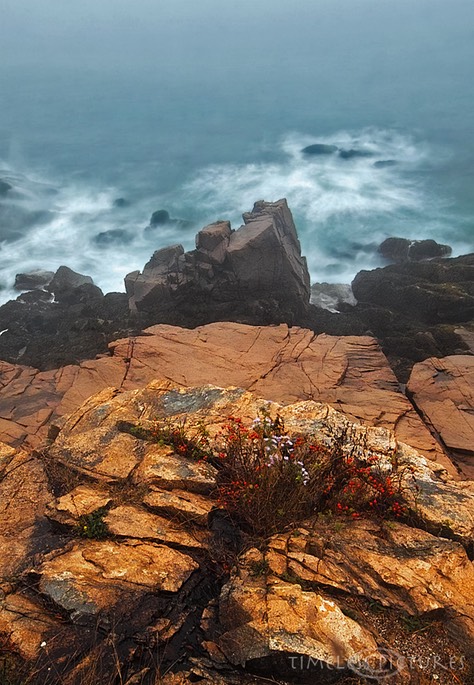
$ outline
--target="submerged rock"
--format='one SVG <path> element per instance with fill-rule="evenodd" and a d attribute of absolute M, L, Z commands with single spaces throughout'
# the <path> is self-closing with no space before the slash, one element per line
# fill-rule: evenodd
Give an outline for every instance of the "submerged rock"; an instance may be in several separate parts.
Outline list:
<path fill-rule="evenodd" d="M 104 246 L 109 245 L 113 243 L 124 244 L 132 242 L 133 236 L 129 232 L 124 229 L 112 229 L 107 231 L 102 232 L 94 236 L 94 242 L 99 245 Z"/>
<path fill-rule="evenodd" d="M 0 180 L 0 196 L 6 196 L 9 191 L 13 189 L 13 186 L 9 183 L 1 179 Z"/>
<path fill-rule="evenodd" d="M 302 149 L 302 153 L 309 155 L 326 155 L 333 154 L 338 151 L 338 147 L 334 145 L 324 144 L 320 143 L 316 143 L 308 146 Z"/>
<path fill-rule="evenodd" d="M 343 159 L 347 160 L 357 158 L 362 158 L 373 157 L 374 153 L 370 151 L 366 150 L 356 149 L 340 149 L 339 152 L 339 156 Z"/>

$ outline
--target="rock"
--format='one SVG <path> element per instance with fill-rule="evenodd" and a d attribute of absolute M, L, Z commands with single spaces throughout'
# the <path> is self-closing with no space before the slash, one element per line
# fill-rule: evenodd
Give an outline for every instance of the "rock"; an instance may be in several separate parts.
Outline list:
<path fill-rule="evenodd" d="M 14 288 L 18 290 L 31 290 L 43 288 L 44 286 L 48 285 L 54 276 L 54 272 L 43 270 L 35 270 L 30 272 L 17 274 L 15 278 Z"/>
<path fill-rule="evenodd" d="M 0 442 L 0 590 L 4 590 L 30 563 L 40 548 L 48 545 L 49 528 L 44 518 L 46 503 L 52 499 L 43 465 L 39 459 L 23 451 L 16 451 Z"/>
<path fill-rule="evenodd" d="M 382 531 L 379 522 L 358 521 L 346 526 L 339 526 L 336 533 L 324 522 L 300 528 L 298 537 L 286 534 L 272 538 L 266 558 L 271 572 L 289 574 L 298 580 L 333 587 L 337 590 L 377 601 L 384 606 L 397 606 L 412 615 L 421 615 L 443 610 L 453 629 L 465 641 L 471 640 L 474 633 L 474 603 L 472 599 L 474 568 L 465 551 L 459 544 L 395 522 Z"/>
<path fill-rule="evenodd" d="M 127 244 L 131 242 L 133 238 L 125 229 L 113 229 L 111 230 L 105 231 L 98 234 L 94 237 L 94 242 L 99 245 L 106 246 L 114 243 L 121 244 Z"/>
<path fill-rule="evenodd" d="M 128 299 L 125 293 L 109 293 L 104 297 L 101 290 L 90 282 L 77 287 L 64 290 L 53 303 L 53 297 L 50 293 L 39 290 L 23 293 L 17 300 L 8 302 L 0 307 L 0 331 L 8 328 L 8 336 L 0 336 L 0 358 L 14 363 L 20 360 L 24 363 L 43 370 L 56 368 L 90 358 L 94 359 L 97 354 L 107 352 L 107 343 L 112 339 L 136 330 L 129 317 Z"/>
<path fill-rule="evenodd" d="M 453 250 L 447 245 L 438 244 L 436 241 L 430 239 L 426 240 L 411 240 L 403 238 L 392 237 L 383 241 L 379 247 L 379 251 L 383 257 L 396 263 L 402 263 L 408 261 L 419 261 L 441 257 L 446 257 L 450 255 Z"/>
<path fill-rule="evenodd" d="M 335 601 L 316 592 L 302 590 L 301 586 L 282 581 L 277 578 L 251 577 L 245 570 L 234 577 L 223 587 L 219 602 L 220 622 L 223 632 L 216 643 L 232 664 L 245 666 L 255 660 L 272 657 L 277 668 L 282 666 L 276 659 L 278 654 L 292 654 L 298 659 L 304 655 L 329 667 L 347 668 L 347 662 L 361 652 L 377 650 L 377 643 L 369 632 L 343 613 Z M 287 661 L 288 671 L 292 667 Z M 245 566 L 245 556 L 241 563 Z"/>
<path fill-rule="evenodd" d="M 128 541 L 117 542 L 108 540 L 102 541 L 89 540 L 74 543 L 68 551 L 61 550 L 59 554 L 53 555 L 38 568 L 40 591 L 71 615 L 72 619 L 76 621 L 88 615 L 97 615 L 99 611 L 113 613 L 115 607 L 120 603 L 122 612 L 126 604 L 133 604 L 141 594 L 152 591 L 177 592 L 198 566 L 191 557 L 171 548 L 146 542 Z"/>
<path fill-rule="evenodd" d="M 457 459 L 463 462 L 470 475 L 474 477 L 474 356 L 458 355 L 441 359 L 431 358 L 414 366 L 407 387 L 410 397 L 425 421 L 440 438 L 450 453 L 455 454 Z"/>
<path fill-rule="evenodd" d="M 170 216 L 168 211 L 162 209 L 160 210 L 156 210 L 151 216 L 149 224 L 150 226 L 155 227 L 160 225 L 164 225 L 170 222 Z"/>
<path fill-rule="evenodd" d="M 453 259 L 437 260 L 424 263 L 409 263 L 384 267 L 385 268 L 359 272 L 352 283 L 352 290 L 358 302 L 367 302 L 387 307 L 426 322 L 459 322 L 471 320 L 474 316 L 474 254 Z"/>
<path fill-rule="evenodd" d="M 352 306 L 356 305 L 356 300 L 353 295 L 350 285 L 343 284 L 323 283 L 316 283 L 311 285 L 311 303 L 317 306 L 332 312 L 338 312 L 340 307 L 347 305 Z"/>
<path fill-rule="evenodd" d="M 309 400 L 278 405 L 243 389 L 208 386 L 185 388 L 170 381 L 157 381 L 155 368 L 138 364 L 129 348 L 126 376 L 118 354 L 75 370 L 95 384 L 94 368 L 105 361 L 118 365 L 100 369 L 102 383 L 121 369 L 123 390 L 104 389 L 52 426 L 50 446 L 33 456 L 0 444 L 0 496 L 2 529 L 12 533 L 0 555 L 0 562 L 10 575 L 2 578 L 0 601 L 0 633 L 4 647 L 31 660 L 31 669 L 48 683 L 46 668 L 55 663 L 55 674 L 63 683 L 103 682 L 107 672 L 125 674 L 128 683 L 161 679 L 162 673 L 178 667 L 177 655 L 186 653 L 180 682 L 253 683 L 258 676 L 304 682 L 293 666 L 309 659 L 316 668 L 308 674 L 308 682 L 314 682 L 316 672 L 327 683 L 372 667 L 398 684 L 418 681 L 391 660 L 387 644 L 394 645 L 402 660 L 427 653 L 471 655 L 474 633 L 474 567 L 460 542 L 430 534 L 424 529 L 442 524 L 441 535 L 456 537 L 468 549 L 474 526 L 472 484 L 456 484 L 440 465 L 426 460 L 387 429 L 358 425 L 326 404 Z M 188 438 L 203 436 L 203 424 L 211 441 L 234 414 L 248 425 L 263 406 L 273 416 L 280 415 L 289 434 L 309 435 L 319 445 L 337 441 L 343 451 L 360 445 L 385 473 L 397 465 L 402 491 L 411 514 L 405 523 L 323 514 L 294 522 L 294 526 L 264 540 L 260 549 L 241 549 L 247 543 L 235 520 L 215 506 L 212 492 L 218 471 L 199 455 L 185 456 L 180 448 L 150 440 L 158 421 L 183 427 Z M 264 354 L 263 385 L 286 356 L 265 335 L 269 331 L 278 338 L 285 328 L 253 330 L 257 338 L 248 339 L 248 327 L 232 325 L 243 346 L 225 372 L 248 373 Z M 314 342 L 307 332 L 286 329 L 285 346 L 290 357 L 305 365 L 305 349 Z M 439 628 L 408 637 L 402 626 L 408 615 L 424 621 L 442 618 L 453 638 Z M 185 332 L 205 346 L 216 368 L 211 327 Z M 79 384 L 66 368 L 57 382 L 80 394 Z M 19 390 L 18 368 L 6 368 L 2 381 Z M 159 327 L 163 354 L 172 347 L 169 327 Z M 197 352 L 186 373 L 205 373 Z M 371 608 L 375 599 L 389 614 L 384 624 Z M 221 325 L 227 345 L 221 359 L 229 360 L 229 324 Z M 328 373 L 330 350 L 325 350 L 320 366 Z M 282 376 L 282 392 L 296 392 Z M 143 387 L 144 372 L 156 379 Z M 353 375 L 349 363 L 342 376 Z M 90 524 L 85 531 L 83 517 L 90 517 Z M 180 358 L 191 358 L 180 346 Z M 43 393 L 49 375 L 42 374 Z M 153 659 L 160 649 L 159 669 Z M 378 382 L 369 376 L 366 388 Z"/>
<path fill-rule="evenodd" d="M 347 160 L 357 158 L 365 158 L 374 156 L 373 152 L 366 150 L 351 149 L 347 150 L 343 149 L 339 149 L 339 156 L 343 159 Z"/>
<path fill-rule="evenodd" d="M 62 294 L 66 291 L 87 284 L 92 284 L 93 282 L 91 277 L 83 275 L 73 271 L 73 270 L 66 266 L 60 266 L 54 275 L 48 286 L 48 291 L 54 293 L 56 299 L 59 300 Z"/>
<path fill-rule="evenodd" d="M 210 464 L 193 462 L 177 455 L 169 448 L 152 445 L 145 449 L 145 453 L 140 465 L 136 471 L 134 477 L 137 482 L 143 482 L 158 485 L 162 488 L 172 490 L 177 489 L 197 493 L 209 494 L 215 487 L 215 469 Z"/>
<path fill-rule="evenodd" d="M 190 326 L 194 326 L 216 320 L 237 320 L 252 323 L 273 323 L 300 318 L 309 312 L 309 277 L 305 260 L 301 255 L 300 247 L 292 217 L 285 200 L 274 203 L 257 202 L 252 212 L 244 215 L 245 225 L 233 232 L 227 221 L 207 226 L 197 235 L 196 250 L 186 253 L 179 244 L 156 252 L 141 273 L 134 272 L 126 276 L 125 282 L 132 312 L 136 311 L 148 324 L 162 322 Z"/>
<path fill-rule="evenodd" d="M 397 264 L 378 269 L 359 272 L 352 283 L 353 292 L 358 302 L 351 315 L 365 322 L 366 330 L 370 330 L 379 340 L 390 363 L 400 381 L 406 384 L 413 364 L 433 356 L 442 357 L 455 354 L 468 349 L 468 344 L 455 332 L 461 323 L 465 326 L 474 319 L 474 254 L 463 257 Z"/>
<path fill-rule="evenodd" d="M 452 474 L 456 471 L 399 387 L 398 382 L 373 338 L 318 336 L 309 331 L 285 326 L 271 327 L 254 327 L 230 323 L 217 323 L 191 330 L 162 325 L 147 329 L 146 335 L 120 340 L 112 344 L 112 356 L 53 371 L 39 373 L 34 369 L 1 363 L 0 408 L 0 426 L 7 442 L 17 445 L 26 440 L 36 447 L 46 438 L 48 419 L 56 423 L 59 417 L 72 412 L 91 395 L 109 386 L 121 387 L 128 390 L 143 386 L 154 379 L 169 379 L 182 386 L 195 386 L 209 383 L 219 386 L 230 385 L 250 389 L 265 398 L 285 403 L 308 399 L 328 403 L 354 420 L 394 429 L 398 439 L 413 446 L 430 459 L 441 461 Z M 120 461 L 127 459 L 122 473 L 128 473 L 135 462 L 129 455 L 130 443 Z M 175 476 L 173 487 L 179 488 L 179 476 Z M 91 451 L 91 445 L 85 439 L 85 449 Z"/>
<path fill-rule="evenodd" d="M 13 189 L 13 186 L 9 183 L 5 181 L 0 179 L 0 196 L 6 196 L 9 191 Z"/>
<path fill-rule="evenodd" d="M 79 485 L 71 491 L 49 503 L 46 512 L 48 517 L 64 525 L 72 526 L 77 525 L 80 518 L 86 516 L 99 509 L 106 507 L 112 500 L 110 494 L 107 490 L 85 485 Z"/>
<path fill-rule="evenodd" d="M 166 518 L 147 512 L 137 507 L 128 505 L 124 505 L 111 509 L 104 518 L 104 522 L 112 535 L 120 537 L 142 539 L 190 548 L 203 548 L 203 536 L 200 532 L 194 531 L 190 533 L 185 530 L 179 524 L 175 524 Z"/>
<path fill-rule="evenodd" d="M 154 486 L 143 499 L 144 504 L 155 511 L 163 513 L 172 518 L 186 521 L 200 525 L 207 525 L 209 515 L 216 504 L 208 497 L 192 492 L 176 489 L 169 491 L 164 491 Z"/>
<path fill-rule="evenodd" d="M 302 153 L 309 155 L 325 155 L 332 154 L 338 151 L 338 146 L 319 143 L 317 143 L 308 146 L 302 149 Z"/>
<path fill-rule="evenodd" d="M 126 199 L 121 197 L 122 198 L 116 198 L 113 202 L 113 206 L 116 208 L 124 208 L 129 206 L 130 205 L 130 201 Z"/>
<path fill-rule="evenodd" d="M 218 645 L 229 661 L 234 664 L 244 666 L 249 662 L 266 657 L 274 657 L 278 654 L 292 654 L 299 660 L 302 655 L 320 662 L 330 670 L 336 667 L 347 668 L 349 660 L 364 651 L 376 652 L 376 643 L 370 633 L 344 614 L 334 601 L 330 600 L 315 592 L 304 592 L 299 586 L 277 581 L 267 589 L 255 590 L 247 583 L 240 588 L 235 580 L 230 588 L 226 587 L 221 598 L 222 616 L 227 612 L 234 616 L 233 627 L 220 637 Z M 239 626 L 237 616 L 243 622 Z M 291 667 L 290 661 L 287 666 L 289 671 Z"/>
<path fill-rule="evenodd" d="M 376 168 L 385 168 L 394 166 L 398 163 L 397 162 L 396 160 L 390 160 L 381 160 L 376 162 L 372 165 Z"/>
<path fill-rule="evenodd" d="M 8 635 L 9 648 L 26 660 L 35 660 L 43 647 L 47 645 L 49 636 L 57 634 L 61 631 L 61 623 L 57 620 L 53 619 L 41 605 L 20 593 L 14 593 L 0 600 L 0 635 Z M 3 655 L 7 652 L 2 649 Z"/>

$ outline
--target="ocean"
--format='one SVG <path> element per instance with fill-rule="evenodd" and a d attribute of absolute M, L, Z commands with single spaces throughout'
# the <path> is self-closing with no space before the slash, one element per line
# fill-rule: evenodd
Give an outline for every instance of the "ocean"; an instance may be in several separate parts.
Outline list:
<path fill-rule="evenodd" d="M 177 242 L 192 250 L 196 231 L 208 223 L 228 218 L 237 229 L 255 201 L 288 198 L 313 281 L 349 283 L 357 271 L 383 264 L 376 248 L 386 237 L 430 238 L 451 245 L 455 255 L 474 251 L 474 2 L 470 0 L 321 0 L 293 2 L 218 4 L 210 0 L 193 5 L 180 0 L 163 25 L 159 4 L 136 0 L 151 13 L 127 36 L 123 24 L 110 22 L 109 33 L 93 33 L 90 50 L 82 42 L 85 30 L 80 23 L 69 50 L 61 43 L 47 50 L 48 36 L 27 36 L 31 47 L 0 52 L 0 178 L 7 186 L 0 185 L 0 302 L 18 295 L 12 290 L 15 274 L 36 269 L 54 270 L 63 264 L 88 275 L 105 291 L 123 291 L 124 274 L 142 268 L 154 250 Z M 308 156 L 302 149 L 316 142 L 364 153 L 346 158 L 338 153 Z M 151 213 L 164 208 L 172 221 L 147 229 Z"/>

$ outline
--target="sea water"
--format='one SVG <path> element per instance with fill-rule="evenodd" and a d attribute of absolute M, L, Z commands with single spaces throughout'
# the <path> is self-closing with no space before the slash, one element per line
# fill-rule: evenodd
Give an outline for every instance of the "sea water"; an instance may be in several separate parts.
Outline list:
<path fill-rule="evenodd" d="M 357 271 L 382 264 L 377 248 L 385 237 L 432 238 L 452 246 L 455 255 L 473 250 L 474 181 L 474 2 L 470 0 L 360 0 L 242 3 L 229 9 L 212 1 L 194 4 L 192 23 L 183 22 L 191 5 L 181 0 L 164 29 L 159 20 L 159 6 L 137 0 L 136 11 L 147 6 L 156 34 L 148 34 L 146 55 L 140 50 L 141 27 L 128 60 L 111 41 L 110 55 L 61 52 L 0 61 L 0 178 L 12 187 L 0 197 L 0 300 L 11 298 L 15 273 L 38 269 L 54 270 L 62 264 L 92 276 L 103 291 L 122 290 L 124 274 L 142 267 L 154 250 L 177 242 L 192 250 L 197 229 L 219 219 L 229 219 L 237 229 L 255 201 L 288 198 L 313 281 L 350 282 Z M 367 153 L 346 160 L 338 154 L 306 156 L 301 150 L 315 142 Z M 151 213 L 164 208 L 175 221 L 147 229 Z"/>

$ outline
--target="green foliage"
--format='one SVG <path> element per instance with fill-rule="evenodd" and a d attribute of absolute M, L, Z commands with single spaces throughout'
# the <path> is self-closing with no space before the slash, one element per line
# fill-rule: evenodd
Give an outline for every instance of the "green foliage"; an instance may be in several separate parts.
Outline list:
<path fill-rule="evenodd" d="M 80 517 L 77 526 L 77 531 L 79 536 L 84 538 L 101 540 L 107 538 L 109 535 L 109 531 L 105 522 L 104 517 L 107 512 L 107 507 L 102 507 L 88 514 Z"/>
<path fill-rule="evenodd" d="M 268 561 L 265 559 L 257 561 L 255 560 L 250 562 L 249 567 L 251 575 L 255 577 L 266 576 L 270 569 Z"/>

